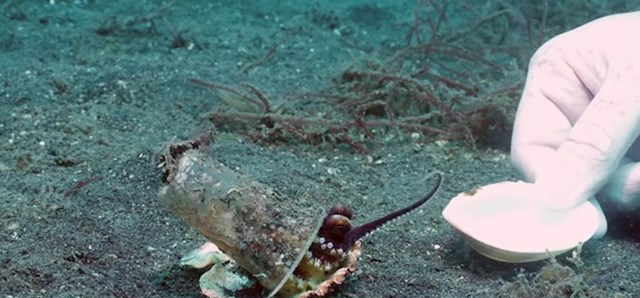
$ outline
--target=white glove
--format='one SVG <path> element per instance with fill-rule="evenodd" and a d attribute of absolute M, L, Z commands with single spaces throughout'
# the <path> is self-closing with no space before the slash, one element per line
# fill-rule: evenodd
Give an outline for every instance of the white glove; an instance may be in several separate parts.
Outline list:
<path fill-rule="evenodd" d="M 593 197 L 599 191 L 613 203 L 625 210 L 631 210 L 640 206 L 640 165 L 636 162 L 640 156 L 640 143 L 637 139 L 640 133 L 640 12 L 607 16 L 555 37 L 543 45 L 531 59 L 526 83 L 516 116 L 511 147 L 512 162 L 527 180 L 535 183 L 535 191 L 547 207 L 559 209 L 570 208 Z"/>

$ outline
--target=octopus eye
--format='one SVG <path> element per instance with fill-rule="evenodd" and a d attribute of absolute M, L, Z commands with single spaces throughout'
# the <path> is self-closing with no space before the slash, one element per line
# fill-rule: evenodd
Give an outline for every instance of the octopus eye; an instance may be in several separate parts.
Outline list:
<path fill-rule="evenodd" d="M 340 204 L 333 206 L 329 211 L 329 213 L 327 217 L 329 217 L 333 215 L 341 215 L 349 219 L 353 219 L 353 211 L 348 207 L 342 204 Z"/>
<path fill-rule="evenodd" d="M 320 231 L 319 235 L 335 242 L 341 242 L 346 234 L 351 230 L 352 226 L 349 218 L 343 215 L 335 214 L 329 216 L 325 219 Z"/>
<path fill-rule="evenodd" d="M 351 224 L 348 218 L 345 217 L 340 215 L 332 216 L 331 220 L 333 227 L 332 229 L 337 233 L 342 234 L 346 234 L 351 228 Z"/>

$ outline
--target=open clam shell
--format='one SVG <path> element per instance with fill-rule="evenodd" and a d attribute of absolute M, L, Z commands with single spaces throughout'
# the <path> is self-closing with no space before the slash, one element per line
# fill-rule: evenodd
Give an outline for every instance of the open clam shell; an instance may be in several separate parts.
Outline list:
<path fill-rule="evenodd" d="M 321 207 L 283 197 L 268 186 L 258 183 L 237 172 L 232 170 L 198 150 L 188 150 L 175 159 L 166 179 L 168 183 L 160 192 L 161 200 L 173 211 L 217 246 L 254 277 L 267 289 L 274 290 L 283 285 L 307 251 L 318 232 L 325 211 Z"/>
<path fill-rule="evenodd" d="M 534 261 L 543 259 L 566 252 L 589 240 L 597 232 L 602 221 L 601 211 L 589 201 L 583 203 L 569 210 L 551 210 L 540 205 L 533 195 L 533 184 L 521 182 L 502 182 L 484 186 L 470 192 L 461 193 L 452 199 L 443 212 L 443 216 L 473 249 L 489 258 L 505 262 L 517 263 Z"/>

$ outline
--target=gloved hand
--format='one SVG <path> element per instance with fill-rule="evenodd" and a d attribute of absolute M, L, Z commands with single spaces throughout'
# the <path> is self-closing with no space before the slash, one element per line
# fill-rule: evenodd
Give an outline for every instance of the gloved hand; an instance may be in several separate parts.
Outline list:
<path fill-rule="evenodd" d="M 607 16 L 555 37 L 540 47 L 531 60 L 526 83 L 516 116 L 511 149 L 512 162 L 528 181 L 534 182 L 536 193 L 547 207 L 557 209 L 570 208 L 591 198 L 598 192 L 613 204 L 625 210 L 632 210 L 640 207 L 640 164 L 636 162 L 640 157 L 640 143 L 637 139 L 640 133 L 640 12 Z"/>

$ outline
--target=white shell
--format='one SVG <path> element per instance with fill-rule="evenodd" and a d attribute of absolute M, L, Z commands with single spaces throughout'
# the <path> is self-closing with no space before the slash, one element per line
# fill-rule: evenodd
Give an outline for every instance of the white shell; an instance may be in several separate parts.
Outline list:
<path fill-rule="evenodd" d="M 604 221 L 600 208 L 588 201 L 568 210 L 551 210 L 542 206 L 533 196 L 533 184 L 522 182 L 501 182 L 484 186 L 474 191 L 460 194 L 452 199 L 443 212 L 444 217 L 462 236 L 473 249 L 490 258 L 505 262 L 517 263 L 541 260 L 570 250 L 592 238 Z"/>

